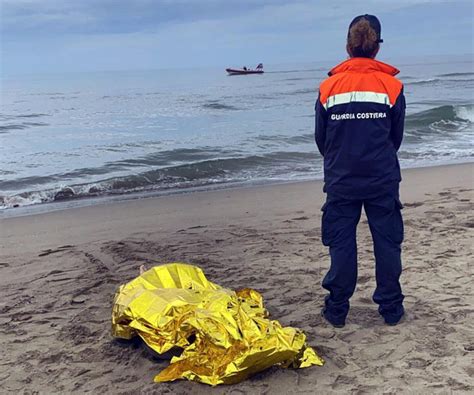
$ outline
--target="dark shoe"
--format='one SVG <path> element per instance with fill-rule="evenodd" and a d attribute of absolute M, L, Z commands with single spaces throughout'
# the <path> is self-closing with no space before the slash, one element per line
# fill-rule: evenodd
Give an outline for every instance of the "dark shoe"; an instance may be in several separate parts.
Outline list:
<path fill-rule="evenodd" d="M 383 319 L 385 320 L 385 324 L 389 326 L 395 326 L 400 323 L 404 321 L 405 314 L 404 314 L 397 319 L 387 318 Z"/>
<path fill-rule="evenodd" d="M 345 325 L 345 323 L 335 323 L 331 321 L 331 320 L 326 317 L 325 312 L 326 309 L 324 307 L 321 311 L 321 317 L 325 320 L 332 326 L 335 328 L 343 328 Z"/>

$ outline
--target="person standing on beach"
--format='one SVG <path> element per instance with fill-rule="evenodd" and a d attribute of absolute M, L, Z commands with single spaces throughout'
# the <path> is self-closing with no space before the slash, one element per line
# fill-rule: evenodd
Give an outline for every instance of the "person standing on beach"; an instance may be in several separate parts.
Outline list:
<path fill-rule="evenodd" d="M 399 280 L 402 271 L 401 248 L 404 232 L 401 213 L 402 205 L 399 199 L 399 186 L 401 176 L 397 153 L 402 141 L 405 115 L 405 101 L 402 83 L 394 77 L 400 70 L 374 59 L 382 43 L 380 22 L 375 16 L 366 14 L 356 17 L 349 26 L 346 48 L 350 58 L 332 69 L 327 79 L 321 83 L 315 109 L 315 138 L 317 146 L 324 159 L 324 190 L 328 197 L 322 208 L 322 243 L 329 248 L 331 260 L 330 268 L 321 285 L 330 293 L 326 296 L 322 316 L 335 327 L 343 327 L 349 310 L 349 301 L 355 290 L 357 279 L 357 256 L 356 229 L 363 205 L 367 216 L 374 246 L 377 285 L 373 297 L 386 324 L 396 325 L 404 315 L 403 296 Z"/>

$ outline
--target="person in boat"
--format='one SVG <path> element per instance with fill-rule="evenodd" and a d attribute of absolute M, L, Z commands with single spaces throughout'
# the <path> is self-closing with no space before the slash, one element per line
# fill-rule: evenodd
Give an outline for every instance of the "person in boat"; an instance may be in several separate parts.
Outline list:
<path fill-rule="evenodd" d="M 246 66 L 243 66 L 243 70 L 246 71 L 248 70 Z"/>
<path fill-rule="evenodd" d="M 315 108 L 315 138 L 317 146 L 324 159 L 324 190 L 328 197 L 322 208 L 322 243 L 329 248 L 331 265 L 321 285 L 330 293 L 326 296 L 322 316 L 335 327 L 344 327 L 349 310 L 349 301 L 355 290 L 357 278 L 357 257 L 356 228 L 364 206 L 373 240 L 375 260 L 376 288 L 373 297 L 386 324 L 396 325 L 404 315 L 403 296 L 399 279 L 402 271 L 401 248 L 404 232 L 399 191 L 401 176 L 397 153 L 401 144 L 404 130 L 405 102 L 402 83 L 394 77 L 400 72 L 396 68 L 375 59 L 382 42 L 380 22 L 374 15 L 362 15 L 355 18 L 349 26 L 346 48 L 350 58 L 335 67 L 329 73 L 329 77 L 320 84 L 319 93 Z"/>

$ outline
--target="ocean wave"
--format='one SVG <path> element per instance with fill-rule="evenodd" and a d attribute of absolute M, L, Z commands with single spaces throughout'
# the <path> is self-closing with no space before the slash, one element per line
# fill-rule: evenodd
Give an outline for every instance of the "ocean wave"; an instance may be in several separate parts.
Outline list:
<path fill-rule="evenodd" d="M 303 95 L 308 94 L 312 94 L 316 95 L 317 93 L 317 92 L 316 88 L 305 88 L 303 89 L 298 89 L 293 91 L 280 93 L 282 94 L 280 95 L 288 96 Z"/>
<path fill-rule="evenodd" d="M 90 183 L 68 185 L 62 181 L 58 181 L 58 187 L 41 190 L 28 191 L 8 196 L 0 196 L 0 207 L 4 208 L 50 202 L 54 201 L 149 191 L 166 191 L 172 189 L 184 189 L 226 183 L 236 183 L 250 181 L 259 177 L 270 178 L 288 174 L 289 169 L 298 164 L 298 172 L 315 172 L 315 164 L 317 160 L 316 152 L 303 152 L 281 151 L 265 154 L 203 160 L 190 163 L 150 170 L 125 176 L 113 177 Z M 37 185 L 46 180 L 50 181 L 59 178 L 56 176 L 45 176 L 43 180 L 24 179 L 26 185 Z M 7 186 L 13 185 L 2 185 L 2 189 Z"/>
<path fill-rule="evenodd" d="M 14 171 L 2 170 L 0 168 L 0 175 L 11 175 L 16 173 Z"/>
<path fill-rule="evenodd" d="M 159 151 L 138 157 L 119 160 L 105 163 L 104 165 L 95 167 L 85 167 L 62 173 L 51 174 L 40 176 L 34 176 L 24 177 L 8 180 L 0 180 L 0 190 L 21 190 L 32 185 L 37 186 L 55 184 L 62 186 L 67 185 L 68 180 L 80 179 L 86 177 L 93 177 L 104 176 L 116 173 L 120 173 L 134 171 L 141 171 L 139 169 L 176 167 L 184 163 L 193 163 L 210 160 L 218 156 L 230 156 L 239 154 L 238 150 L 215 149 L 210 147 L 202 147 L 198 148 L 179 148 L 172 150 Z"/>
<path fill-rule="evenodd" d="M 407 82 L 405 82 L 405 85 L 423 85 L 430 84 L 442 81 L 441 79 L 437 78 L 428 78 L 428 79 L 410 80 Z"/>
<path fill-rule="evenodd" d="M 55 95 L 48 98 L 51 100 L 69 100 L 76 99 L 79 97 L 77 96 L 59 96 Z"/>
<path fill-rule="evenodd" d="M 0 125 L 0 133 L 3 134 L 10 132 L 8 131 L 16 130 L 20 130 L 27 129 L 33 127 L 44 126 L 48 126 L 49 124 L 48 123 L 40 122 L 23 122 L 20 124 L 12 124 Z"/>
<path fill-rule="evenodd" d="M 463 82 L 465 83 L 474 81 L 474 78 L 455 78 L 460 77 L 465 75 L 468 73 L 460 73 L 458 74 L 454 73 L 449 76 L 453 78 L 445 78 L 447 77 L 439 78 L 430 78 L 413 80 L 407 79 L 403 79 L 406 86 L 411 86 L 428 85 L 442 83 L 459 83 Z"/>
<path fill-rule="evenodd" d="M 473 122 L 474 110 L 474 105 L 446 105 L 437 107 L 413 114 L 407 116 L 406 121 L 406 126 L 428 126 L 434 122 L 445 121 L 456 121 Z"/>
<path fill-rule="evenodd" d="M 17 118 L 37 118 L 47 116 L 49 116 L 49 114 L 41 113 L 33 113 L 29 114 L 22 114 L 14 116 Z"/>
<path fill-rule="evenodd" d="M 458 138 L 473 132 L 474 105 L 458 105 L 460 106 L 447 105 L 437 107 L 407 116 L 405 123 L 405 136 L 404 141 L 410 143 L 426 144 L 423 140 L 428 139 L 432 139 L 434 134 L 440 136 L 448 136 L 458 132 Z"/>
<path fill-rule="evenodd" d="M 0 131 L 1 133 L 5 133 L 10 130 L 20 130 L 29 127 L 22 124 L 8 124 L 6 125 L 0 125 Z"/>
<path fill-rule="evenodd" d="M 126 159 L 108 164 L 107 168 L 121 168 L 143 166 L 168 166 L 172 164 L 186 162 L 192 162 L 210 159 L 220 155 L 232 154 L 235 151 L 230 151 L 218 149 L 214 149 L 210 147 L 202 147 L 200 148 L 180 148 L 172 150 L 154 152 L 137 158 Z"/>
<path fill-rule="evenodd" d="M 286 144 L 290 145 L 303 144 L 309 143 L 314 141 L 314 134 L 310 133 L 299 135 L 294 136 L 276 135 L 260 135 L 247 139 L 252 142 L 267 142 L 273 144 Z M 314 115 L 311 116 L 314 117 Z"/>
<path fill-rule="evenodd" d="M 294 78 L 287 78 L 282 80 L 285 81 L 301 81 L 309 80 L 313 80 L 317 79 L 314 77 L 296 77 Z"/>
<path fill-rule="evenodd" d="M 236 111 L 234 110 L 239 110 L 241 109 L 232 105 L 228 105 L 220 102 L 216 100 L 214 100 L 203 104 L 202 107 L 206 109 L 219 110 L 229 110 Z"/>
<path fill-rule="evenodd" d="M 474 123 L 474 106 L 472 105 L 470 106 L 456 106 L 455 108 L 456 116 L 460 119 L 468 121 L 472 123 Z"/>
<path fill-rule="evenodd" d="M 474 72 L 456 72 L 452 73 L 440 74 L 437 76 L 442 77 L 449 77 L 466 76 L 474 76 Z"/>
<path fill-rule="evenodd" d="M 56 96 L 63 95 L 66 93 L 60 92 L 42 92 L 38 93 L 32 93 L 26 94 L 29 96 Z"/>

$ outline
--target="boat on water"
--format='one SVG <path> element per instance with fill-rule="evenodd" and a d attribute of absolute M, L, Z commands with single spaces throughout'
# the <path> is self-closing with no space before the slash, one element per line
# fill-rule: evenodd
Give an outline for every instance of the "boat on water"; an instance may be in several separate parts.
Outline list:
<path fill-rule="evenodd" d="M 244 66 L 243 68 L 239 69 L 230 68 L 226 68 L 226 72 L 230 75 L 238 75 L 259 74 L 263 74 L 264 72 L 262 63 L 259 63 L 255 69 L 251 69 Z"/>

